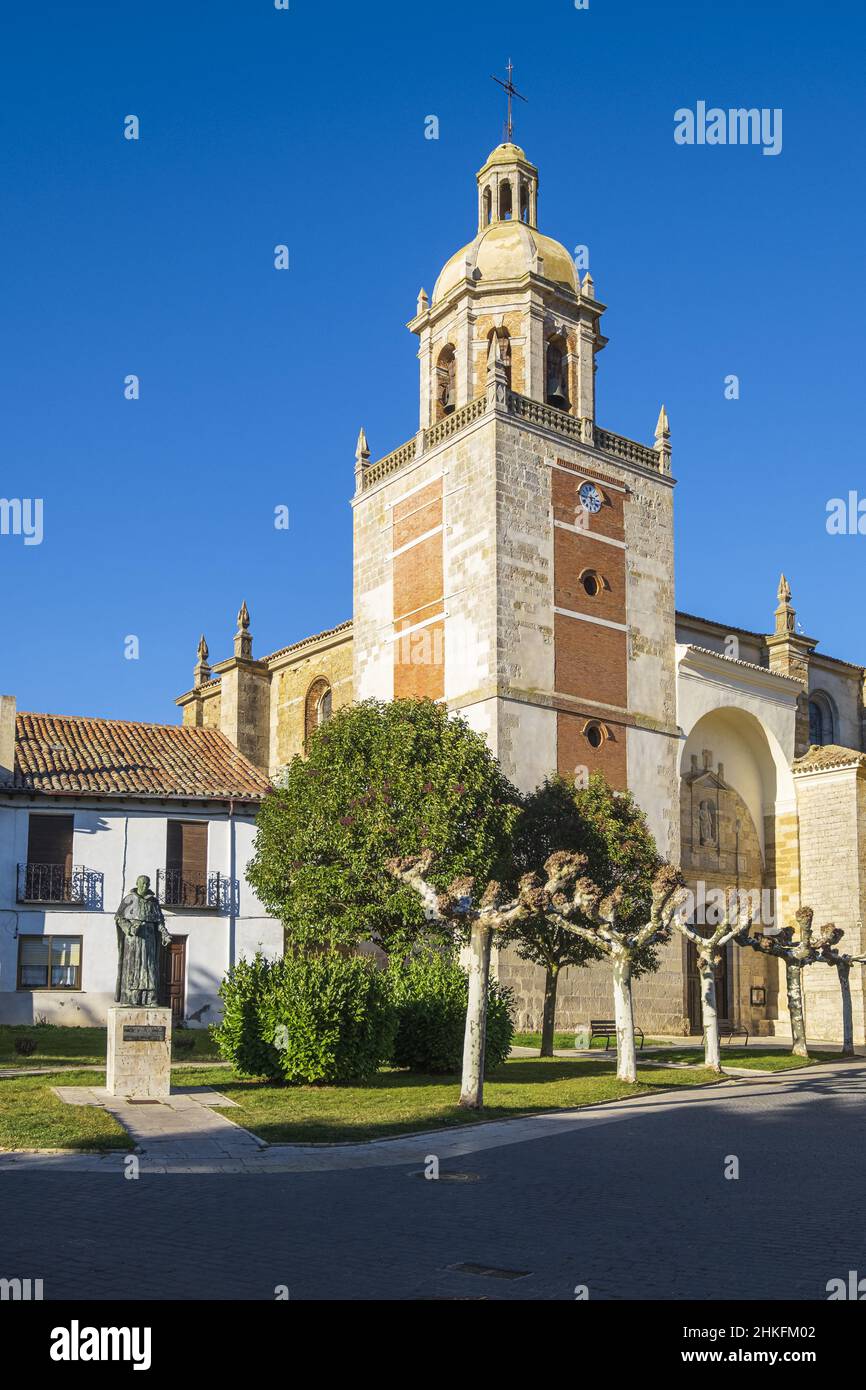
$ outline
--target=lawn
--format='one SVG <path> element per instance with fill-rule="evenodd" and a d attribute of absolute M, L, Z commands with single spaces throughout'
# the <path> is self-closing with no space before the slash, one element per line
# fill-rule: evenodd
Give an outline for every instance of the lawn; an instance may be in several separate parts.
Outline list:
<path fill-rule="evenodd" d="M 559 1109 L 570 1109 L 652 1092 L 671 1086 L 692 1086 L 719 1079 L 702 1068 L 687 1071 L 659 1066 L 641 1067 L 638 1084 L 631 1086 L 616 1079 L 614 1058 L 609 1063 L 586 1060 L 511 1058 L 485 1082 L 483 1114 L 479 1116 L 458 1106 L 459 1085 L 455 1077 L 413 1075 L 401 1070 L 383 1070 L 372 1083 L 362 1086 L 282 1087 L 260 1081 L 241 1079 L 229 1073 L 203 1069 L 184 1073 L 183 1084 L 210 1085 L 235 1101 L 238 1108 L 223 1113 L 270 1143 L 316 1143 L 361 1141 L 504 1118 Z"/>
<path fill-rule="evenodd" d="M 541 1032 L 521 1032 L 515 1033 L 512 1041 L 514 1046 L 528 1047 L 540 1049 L 541 1043 Z M 554 1048 L 559 1049 L 575 1049 L 575 1032 L 561 1032 L 557 1031 L 554 1035 Z M 591 1044 L 591 1049 L 605 1051 L 605 1040 L 596 1037 Z M 644 1041 L 646 1047 L 657 1047 L 666 1046 L 661 1041 L 648 1038 Z M 615 1039 L 612 1039 L 607 1051 L 615 1051 Z"/>
<path fill-rule="evenodd" d="M 782 1071 L 811 1065 L 818 1061 L 838 1060 L 840 1053 L 817 1053 L 809 1058 L 796 1056 L 786 1049 L 762 1049 L 739 1047 L 721 1047 L 721 1065 L 768 1071 Z M 665 1062 L 680 1062 L 698 1064 L 703 1060 L 703 1048 L 665 1048 L 663 1058 Z"/>
<path fill-rule="evenodd" d="M 106 1057 L 106 1029 L 95 1027 L 76 1027 L 36 1024 L 21 1026 L 0 1025 L 0 1068 L 15 1067 L 25 1068 L 79 1066 L 87 1064 L 105 1065 Z M 173 1032 L 173 1060 L 217 1059 L 218 1052 L 208 1029 L 180 1029 Z M 15 1042 L 21 1039 L 33 1039 L 37 1048 L 28 1056 L 21 1055 L 15 1051 Z"/>
<path fill-rule="evenodd" d="M 42 1075 L 0 1079 L 0 1150 L 36 1148 L 50 1149 L 129 1150 L 134 1146 L 125 1130 L 109 1113 L 98 1107 L 70 1106 L 61 1101 L 50 1089 L 52 1084 L 90 1086 L 104 1083 L 104 1077 L 98 1073 L 67 1071 L 53 1076 Z"/>
<path fill-rule="evenodd" d="M 222 1113 L 271 1143 L 312 1143 L 361 1141 L 558 1109 L 570 1109 L 652 1092 L 671 1086 L 691 1086 L 718 1079 L 703 1069 L 669 1069 L 661 1065 L 641 1068 L 639 1082 L 633 1087 L 616 1080 L 614 1060 L 599 1062 L 525 1058 L 508 1060 L 485 1084 L 485 1108 L 481 1117 L 458 1106 L 459 1085 L 456 1078 L 413 1075 L 401 1070 L 383 1070 L 373 1082 L 363 1086 L 287 1087 L 237 1077 L 231 1070 L 202 1067 L 185 1070 L 175 1085 L 209 1085 L 235 1101 L 238 1107 Z M 127 1149 L 132 1146 L 121 1127 L 101 1108 L 65 1106 L 51 1091 L 51 1085 L 71 1084 L 88 1086 L 104 1084 L 104 1077 L 96 1072 L 76 1073 L 67 1070 L 56 1074 L 0 1079 L 0 1149 L 36 1148 Z"/>

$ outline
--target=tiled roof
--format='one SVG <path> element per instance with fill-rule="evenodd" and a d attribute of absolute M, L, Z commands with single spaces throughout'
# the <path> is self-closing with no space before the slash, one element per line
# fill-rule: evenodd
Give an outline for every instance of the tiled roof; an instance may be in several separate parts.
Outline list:
<path fill-rule="evenodd" d="M 352 628 L 352 619 L 348 619 L 335 627 L 316 634 L 311 635 L 290 645 L 256 659 L 264 662 L 268 662 L 301 649 L 321 640 L 344 633 L 348 636 Z"/>
<path fill-rule="evenodd" d="M 807 752 L 793 762 L 793 771 L 815 771 L 852 766 L 866 766 L 866 754 L 854 749 L 832 744 L 830 745 L 811 745 Z"/>
<path fill-rule="evenodd" d="M 772 676 L 779 680 L 788 682 L 794 685 L 802 684 L 795 677 L 789 677 L 763 666 L 737 658 L 731 657 L 711 649 L 702 647 L 695 644 L 688 644 L 686 650 L 716 658 L 729 664 L 760 672 L 766 675 Z"/>
<path fill-rule="evenodd" d="M 242 755 L 218 730 L 93 718 L 21 713 L 17 716 L 13 789 L 55 794 L 71 794 L 257 800 L 269 791 L 269 779 Z"/>

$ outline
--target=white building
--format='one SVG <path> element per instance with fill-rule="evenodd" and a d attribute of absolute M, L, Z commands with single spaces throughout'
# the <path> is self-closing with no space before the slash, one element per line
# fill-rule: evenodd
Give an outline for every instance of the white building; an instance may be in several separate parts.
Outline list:
<path fill-rule="evenodd" d="M 146 874 L 160 899 L 172 942 L 165 958 L 164 996 L 178 1022 L 205 1026 L 220 1017 L 218 987 L 230 965 L 260 949 L 272 957 L 282 952 L 282 926 L 267 914 L 246 879 L 245 868 L 252 856 L 256 810 L 270 783 L 218 730 L 16 712 L 13 697 L 0 697 L 0 1023 L 48 1022 L 75 1025 L 103 1023 L 116 991 L 117 941 L 114 912 L 139 875 Z"/>

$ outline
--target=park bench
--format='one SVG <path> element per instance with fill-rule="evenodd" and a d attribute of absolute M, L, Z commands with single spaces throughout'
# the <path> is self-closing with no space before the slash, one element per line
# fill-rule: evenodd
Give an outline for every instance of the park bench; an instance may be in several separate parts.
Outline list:
<path fill-rule="evenodd" d="M 726 1035 L 730 1041 L 736 1036 L 741 1035 L 745 1036 L 745 1046 L 748 1046 L 749 1036 L 748 1030 L 742 1026 L 736 1027 L 729 1022 L 720 1020 L 719 1023 L 719 1033 L 720 1043 Z"/>
<path fill-rule="evenodd" d="M 608 1050 L 611 1037 L 616 1042 L 616 1025 L 614 1020 L 590 1020 L 590 1046 L 594 1037 L 605 1037 L 605 1050 Z M 639 1027 L 634 1028 L 635 1037 L 640 1039 L 640 1049 L 644 1047 L 644 1033 Z"/>

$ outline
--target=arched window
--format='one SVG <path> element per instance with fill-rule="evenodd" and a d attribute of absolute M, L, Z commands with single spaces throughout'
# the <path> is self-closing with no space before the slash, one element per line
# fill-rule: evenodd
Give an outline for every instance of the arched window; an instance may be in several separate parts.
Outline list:
<path fill-rule="evenodd" d="M 442 349 L 437 360 L 435 388 L 436 394 L 436 420 L 442 419 L 454 411 L 456 402 L 455 385 L 455 350 L 452 344 L 448 344 Z"/>
<path fill-rule="evenodd" d="M 529 223 L 530 219 L 530 190 L 528 181 L 521 179 L 520 184 L 520 206 L 519 210 L 520 220 L 524 223 Z"/>
<path fill-rule="evenodd" d="M 568 380 L 567 345 L 562 336 L 554 336 L 548 341 L 547 350 L 545 399 L 548 404 L 565 411 L 569 409 Z"/>
<path fill-rule="evenodd" d="M 308 689 L 305 701 L 305 740 L 306 742 L 318 727 L 330 719 L 332 712 L 332 691 L 329 681 L 323 677 L 318 677 Z"/>
<path fill-rule="evenodd" d="M 499 208 L 498 212 L 499 220 L 511 220 L 513 214 L 512 205 L 512 188 L 509 180 L 504 180 L 499 187 Z"/>
<path fill-rule="evenodd" d="M 836 720 L 833 705 L 830 699 L 824 692 L 819 691 L 812 694 L 809 701 L 809 736 L 810 744 L 825 745 L 835 743 L 837 735 L 836 728 Z"/>
<path fill-rule="evenodd" d="M 492 216 L 492 195 L 490 187 L 488 186 L 484 189 L 483 196 L 483 222 L 485 226 L 490 224 Z"/>
<path fill-rule="evenodd" d="M 504 327 L 492 328 L 488 334 L 488 362 L 493 351 L 498 351 L 501 360 L 505 366 L 508 389 L 511 390 L 511 349 L 509 332 Z"/>

